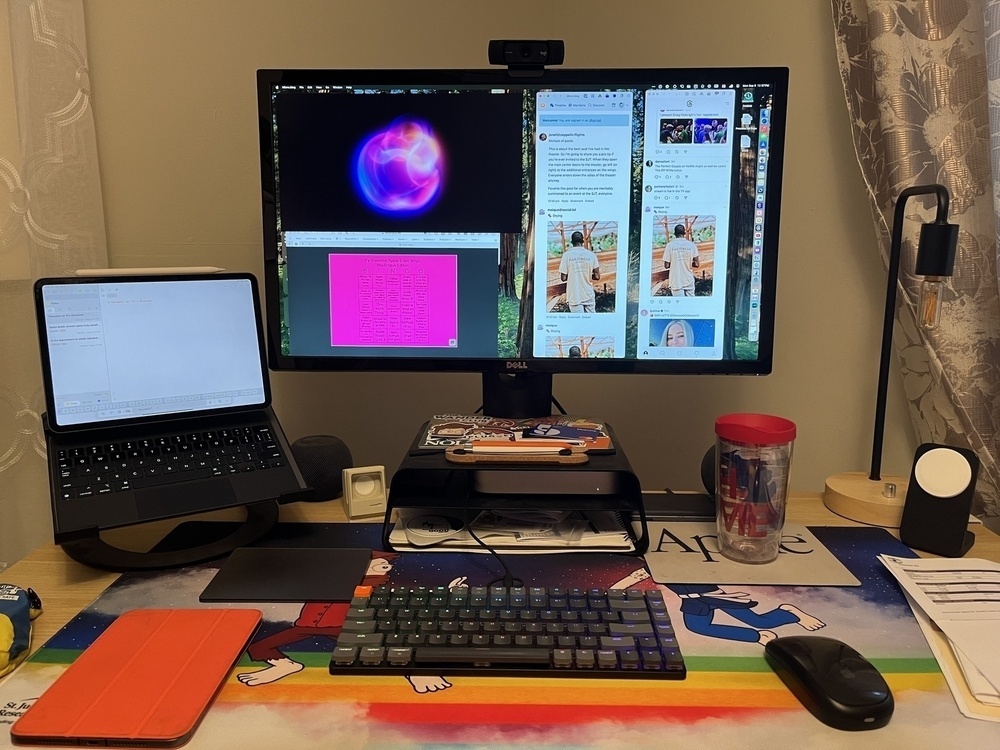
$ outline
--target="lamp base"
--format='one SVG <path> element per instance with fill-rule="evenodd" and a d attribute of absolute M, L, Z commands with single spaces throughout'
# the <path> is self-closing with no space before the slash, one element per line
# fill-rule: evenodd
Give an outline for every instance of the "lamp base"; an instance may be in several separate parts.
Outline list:
<path fill-rule="evenodd" d="M 834 513 L 860 523 L 889 528 L 899 528 L 908 484 L 908 478 L 896 475 L 883 474 L 881 480 L 872 480 L 866 472 L 844 472 L 827 477 L 823 499 L 825 506 Z M 895 487 L 891 497 L 887 496 L 886 488 L 888 484 Z"/>

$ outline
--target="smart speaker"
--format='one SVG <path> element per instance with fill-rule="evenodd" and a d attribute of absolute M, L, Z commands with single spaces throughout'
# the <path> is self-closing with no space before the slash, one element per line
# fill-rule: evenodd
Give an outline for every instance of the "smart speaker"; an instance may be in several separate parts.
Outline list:
<path fill-rule="evenodd" d="M 700 468 L 700 472 L 703 485 L 709 496 L 714 500 L 715 498 L 716 472 L 716 448 L 713 444 L 703 456 Z"/>
<path fill-rule="evenodd" d="M 325 435 L 316 435 L 299 438 L 291 446 L 292 453 L 307 484 L 316 491 L 313 501 L 326 501 L 339 497 L 343 491 L 343 469 L 353 467 L 353 459 L 350 451 L 344 442 L 335 436 Z"/>
<path fill-rule="evenodd" d="M 974 534 L 967 529 L 979 466 L 979 459 L 972 450 L 929 443 L 925 443 L 917 448 L 903 507 L 899 531 L 901 541 L 913 548 L 948 557 L 959 557 L 965 554 L 975 541 Z"/>

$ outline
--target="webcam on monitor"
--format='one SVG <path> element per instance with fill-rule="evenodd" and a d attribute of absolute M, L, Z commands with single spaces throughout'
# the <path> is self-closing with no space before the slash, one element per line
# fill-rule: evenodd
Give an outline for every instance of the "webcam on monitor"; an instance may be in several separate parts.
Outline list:
<path fill-rule="evenodd" d="M 506 65 L 511 75 L 525 75 L 540 74 L 546 66 L 563 64 L 565 54 L 565 46 L 563 40 L 490 40 L 488 50 L 489 64 L 494 65 Z"/>

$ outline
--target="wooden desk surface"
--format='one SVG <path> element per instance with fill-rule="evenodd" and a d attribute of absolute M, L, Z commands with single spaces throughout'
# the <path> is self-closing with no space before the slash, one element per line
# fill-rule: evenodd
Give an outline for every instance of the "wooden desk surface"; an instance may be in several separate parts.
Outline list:
<path fill-rule="evenodd" d="M 43 615 L 35 621 L 32 648 L 36 649 L 90 603 L 118 577 L 117 573 L 96 570 L 72 560 L 57 545 L 49 544 L 37 549 L 0 574 L 0 581 L 33 588 L 43 600 Z M 789 504 L 788 520 L 796 524 L 833 526 L 856 525 L 852 522 L 826 510 L 819 493 L 798 493 L 793 495 Z M 347 519 L 340 501 L 319 503 L 298 503 L 281 507 L 280 520 L 292 522 L 342 522 Z M 113 543 L 132 549 L 147 549 L 177 524 L 191 517 L 109 532 L 104 537 Z M 1000 561 L 1000 537 L 982 526 L 975 526 L 976 543 L 967 556 Z M 197 519 L 232 519 L 241 517 L 241 511 L 221 511 L 202 515 Z"/>
<path fill-rule="evenodd" d="M 613 691 L 580 683 L 604 681 L 576 681 L 567 689 L 545 682 L 519 685 L 517 691 L 499 699 L 490 678 L 465 680 L 442 695 L 433 691 L 454 687 L 442 677 L 388 680 L 312 679 L 326 673 L 324 655 L 298 675 L 288 677 L 279 690 L 259 694 L 247 692 L 242 679 L 224 687 L 217 707 L 207 718 L 191 746 L 210 748 L 228 746 L 235 735 L 245 747 L 285 745 L 296 747 L 382 747 L 406 742 L 400 732 L 415 731 L 429 741 L 446 736 L 456 741 L 477 743 L 486 733 L 496 730 L 505 705 L 517 706 L 516 719 L 506 718 L 508 728 L 519 732 L 525 722 L 545 727 L 536 744 L 600 747 L 629 736 L 646 745 L 670 735 L 678 742 L 744 737 L 746 746 L 784 739 L 811 746 L 840 747 L 846 737 L 812 719 L 774 675 L 743 670 L 730 657 L 723 657 L 725 671 L 695 670 L 683 684 L 651 692 L 645 682 L 626 680 Z M 907 690 L 907 699 L 899 701 L 893 722 L 867 745 L 867 732 L 858 747 L 952 746 L 957 737 L 970 748 L 995 746 L 996 724 L 963 719 L 938 674 L 907 668 L 890 672 L 894 690 Z M 35 623 L 33 648 L 39 647 L 113 583 L 118 574 L 93 570 L 68 558 L 61 549 L 48 543 L 0 575 L 0 579 L 35 588 L 44 601 L 44 613 Z M 826 510 L 818 494 L 795 494 L 789 504 L 789 522 L 815 526 L 854 526 Z M 281 520 L 292 522 L 345 521 L 340 502 L 289 505 L 282 509 Z M 106 537 L 113 543 L 135 549 L 149 548 L 180 520 L 121 530 Z M 19 677 L 0 679 L 0 688 L 14 684 L 27 695 L 39 694 L 42 665 L 29 664 L 13 673 Z M 980 526 L 971 556 L 1000 561 L 1000 537 Z M 871 624 L 879 639 L 909 638 L 923 654 L 923 642 L 913 623 L 907 623 L 908 635 L 902 636 L 890 618 Z M 301 701 L 301 710 L 290 723 L 276 709 L 284 700 Z M 239 519 L 241 512 L 207 514 L 200 518 Z M 569 735 L 560 728 L 590 716 Z M 252 715 L 253 737 L 240 735 Z M 381 719 L 364 720 L 365 711 L 383 712 Z M 25 698 L 8 690 L 7 700 Z M 458 704 L 472 708 L 463 714 Z M 668 729 L 660 722 L 669 716 Z"/>

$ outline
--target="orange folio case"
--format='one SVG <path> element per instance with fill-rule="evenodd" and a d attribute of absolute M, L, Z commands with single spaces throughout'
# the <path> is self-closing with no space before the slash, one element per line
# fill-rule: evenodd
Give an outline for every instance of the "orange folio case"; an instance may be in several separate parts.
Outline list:
<path fill-rule="evenodd" d="M 187 741 L 255 632 L 263 616 L 258 609 L 138 609 L 123 613 L 93 642 L 11 727 L 11 737 L 16 744 L 44 744 L 175 747 Z"/>

